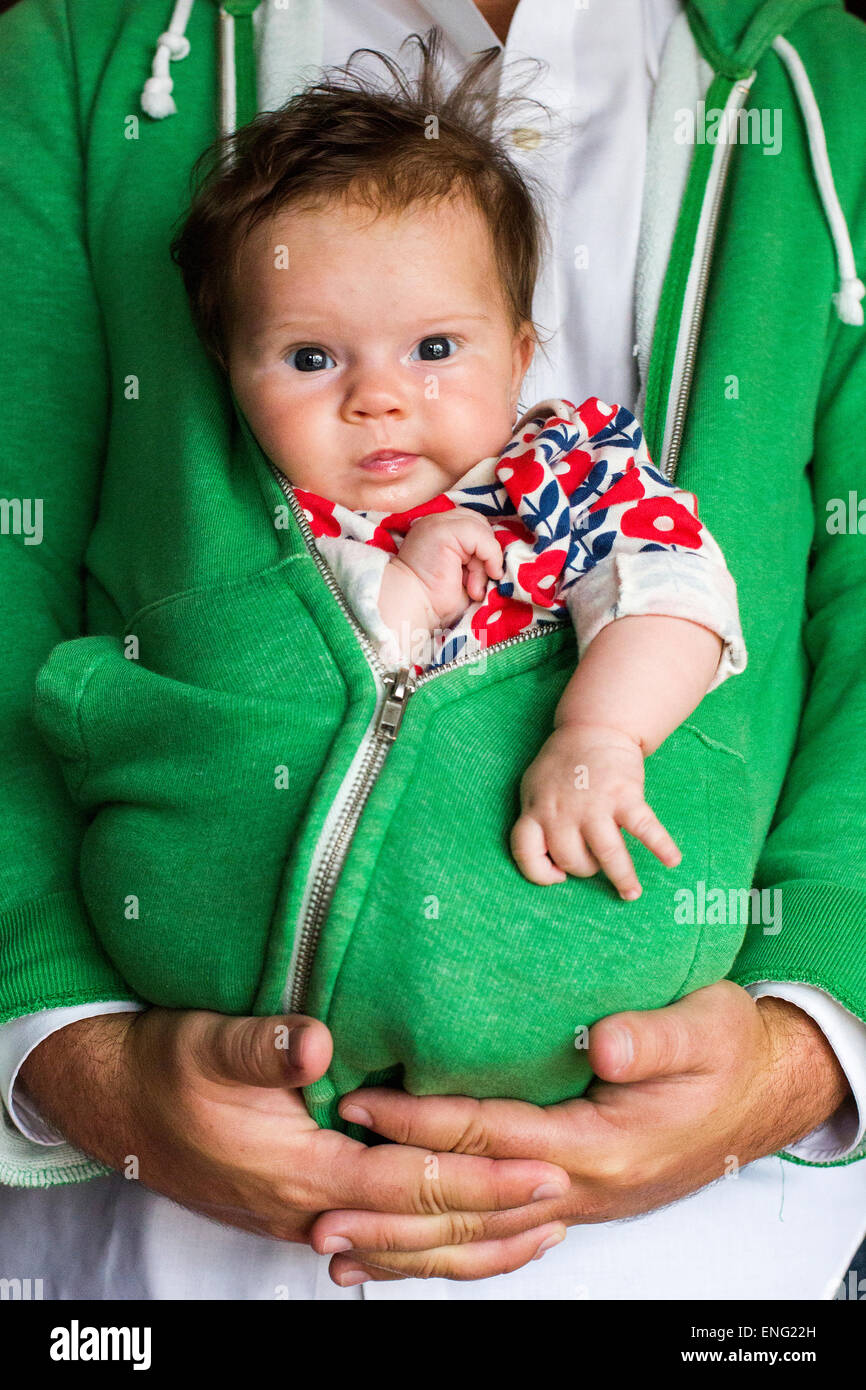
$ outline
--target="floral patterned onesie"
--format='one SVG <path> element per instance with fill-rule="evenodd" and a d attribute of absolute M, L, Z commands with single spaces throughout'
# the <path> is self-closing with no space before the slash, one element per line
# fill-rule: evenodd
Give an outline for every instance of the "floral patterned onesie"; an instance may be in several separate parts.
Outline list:
<path fill-rule="evenodd" d="M 415 518 L 461 506 L 476 510 L 488 520 L 503 551 L 503 578 L 488 580 L 483 599 L 471 601 L 455 625 L 433 636 L 431 668 L 468 651 L 480 651 L 532 625 L 573 620 L 580 657 L 606 623 L 626 615 L 657 614 L 693 620 L 715 631 L 725 644 L 708 692 L 746 667 L 746 652 L 739 620 L 736 586 L 717 544 L 698 516 L 697 496 L 670 484 L 651 462 L 640 424 L 626 408 L 590 397 L 578 406 L 565 399 L 548 399 L 533 406 L 518 422 L 501 454 L 479 461 L 450 489 L 404 512 L 355 511 L 310 491 L 294 488 L 321 551 L 363 628 L 378 645 L 392 637 L 377 608 L 382 574 Z"/>

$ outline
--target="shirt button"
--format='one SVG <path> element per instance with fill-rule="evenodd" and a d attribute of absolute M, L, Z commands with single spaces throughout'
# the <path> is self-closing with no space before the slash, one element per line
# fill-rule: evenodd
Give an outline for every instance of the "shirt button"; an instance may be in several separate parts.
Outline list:
<path fill-rule="evenodd" d="M 542 135 L 537 129 L 530 127 L 517 127 L 512 129 L 511 134 L 511 143 L 522 149 L 535 149 L 542 141 Z"/>

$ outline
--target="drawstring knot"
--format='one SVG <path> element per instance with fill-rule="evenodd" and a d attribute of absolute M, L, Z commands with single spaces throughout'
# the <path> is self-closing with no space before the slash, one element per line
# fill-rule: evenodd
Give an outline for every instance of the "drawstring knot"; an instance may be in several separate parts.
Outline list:
<path fill-rule="evenodd" d="M 152 63 L 151 75 L 144 84 L 140 100 L 143 111 L 153 119 L 162 119 L 176 113 L 177 107 L 171 94 L 174 84 L 169 74 L 169 63 L 187 58 L 190 50 L 190 44 L 185 32 L 194 0 L 177 0 L 172 15 L 168 29 L 159 35 Z"/>
<path fill-rule="evenodd" d="M 168 48 L 171 59 L 184 59 L 190 51 L 190 41 L 185 35 L 173 33 L 169 30 L 162 33 L 159 37 L 157 42 L 159 46 L 163 46 Z"/>
<path fill-rule="evenodd" d="M 840 289 L 832 297 L 840 320 L 847 324 L 859 326 L 864 325 L 864 309 L 861 302 L 866 294 L 866 285 L 857 276 L 841 280 Z"/>

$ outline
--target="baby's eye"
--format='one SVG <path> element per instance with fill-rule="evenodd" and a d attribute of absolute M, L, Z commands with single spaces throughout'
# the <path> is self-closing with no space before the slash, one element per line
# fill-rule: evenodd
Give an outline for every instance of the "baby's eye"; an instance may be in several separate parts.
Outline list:
<path fill-rule="evenodd" d="M 325 364 L 325 358 L 335 365 L 334 360 L 321 347 L 311 346 L 307 346 L 296 349 L 290 356 L 289 361 L 301 372 L 314 372 L 320 370 Z"/>
<path fill-rule="evenodd" d="M 418 346 L 419 350 L 430 349 L 429 355 L 424 356 L 420 359 L 428 362 L 445 360 L 453 354 L 447 350 L 446 344 L 454 344 L 455 350 L 458 346 L 454 339 L 443 334 L 422 339 Z"/>

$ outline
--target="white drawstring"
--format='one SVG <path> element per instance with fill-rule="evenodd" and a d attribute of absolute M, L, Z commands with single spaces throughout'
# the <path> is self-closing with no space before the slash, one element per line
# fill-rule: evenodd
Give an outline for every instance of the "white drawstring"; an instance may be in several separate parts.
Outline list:
<path fill-rule="evenodd" d="M 860 326 L 864 324 L 864 309 L 861 302 L 866 294 L 866 287 L 857 274 L 852 245 L 846 221 L 835 188 L 819 109 L 802 61 L 793 46 L 780 35 L 772 43 L 785 63 L 794 86 L 805 120 L 814 174 L 835 247 L 840 283 L 839 290 L 831 296 L 839 319 L 846 324 Z"/>
<path fill-rule="evenodd" d="M 140 99 L 142 108 L 146 114 L 155 119 L 161 119 L 176 113 L 176 105 L 171 95 L 174 84 L 169 74 L 169 65 L 172 60 L 181 60 L 188 55 L 190 48 L 189 40 L 184 35 L 195 0 L 176 0 L 168 29 L 159 35 L 152 65 L 151 75 L 145 83 Z"/>

